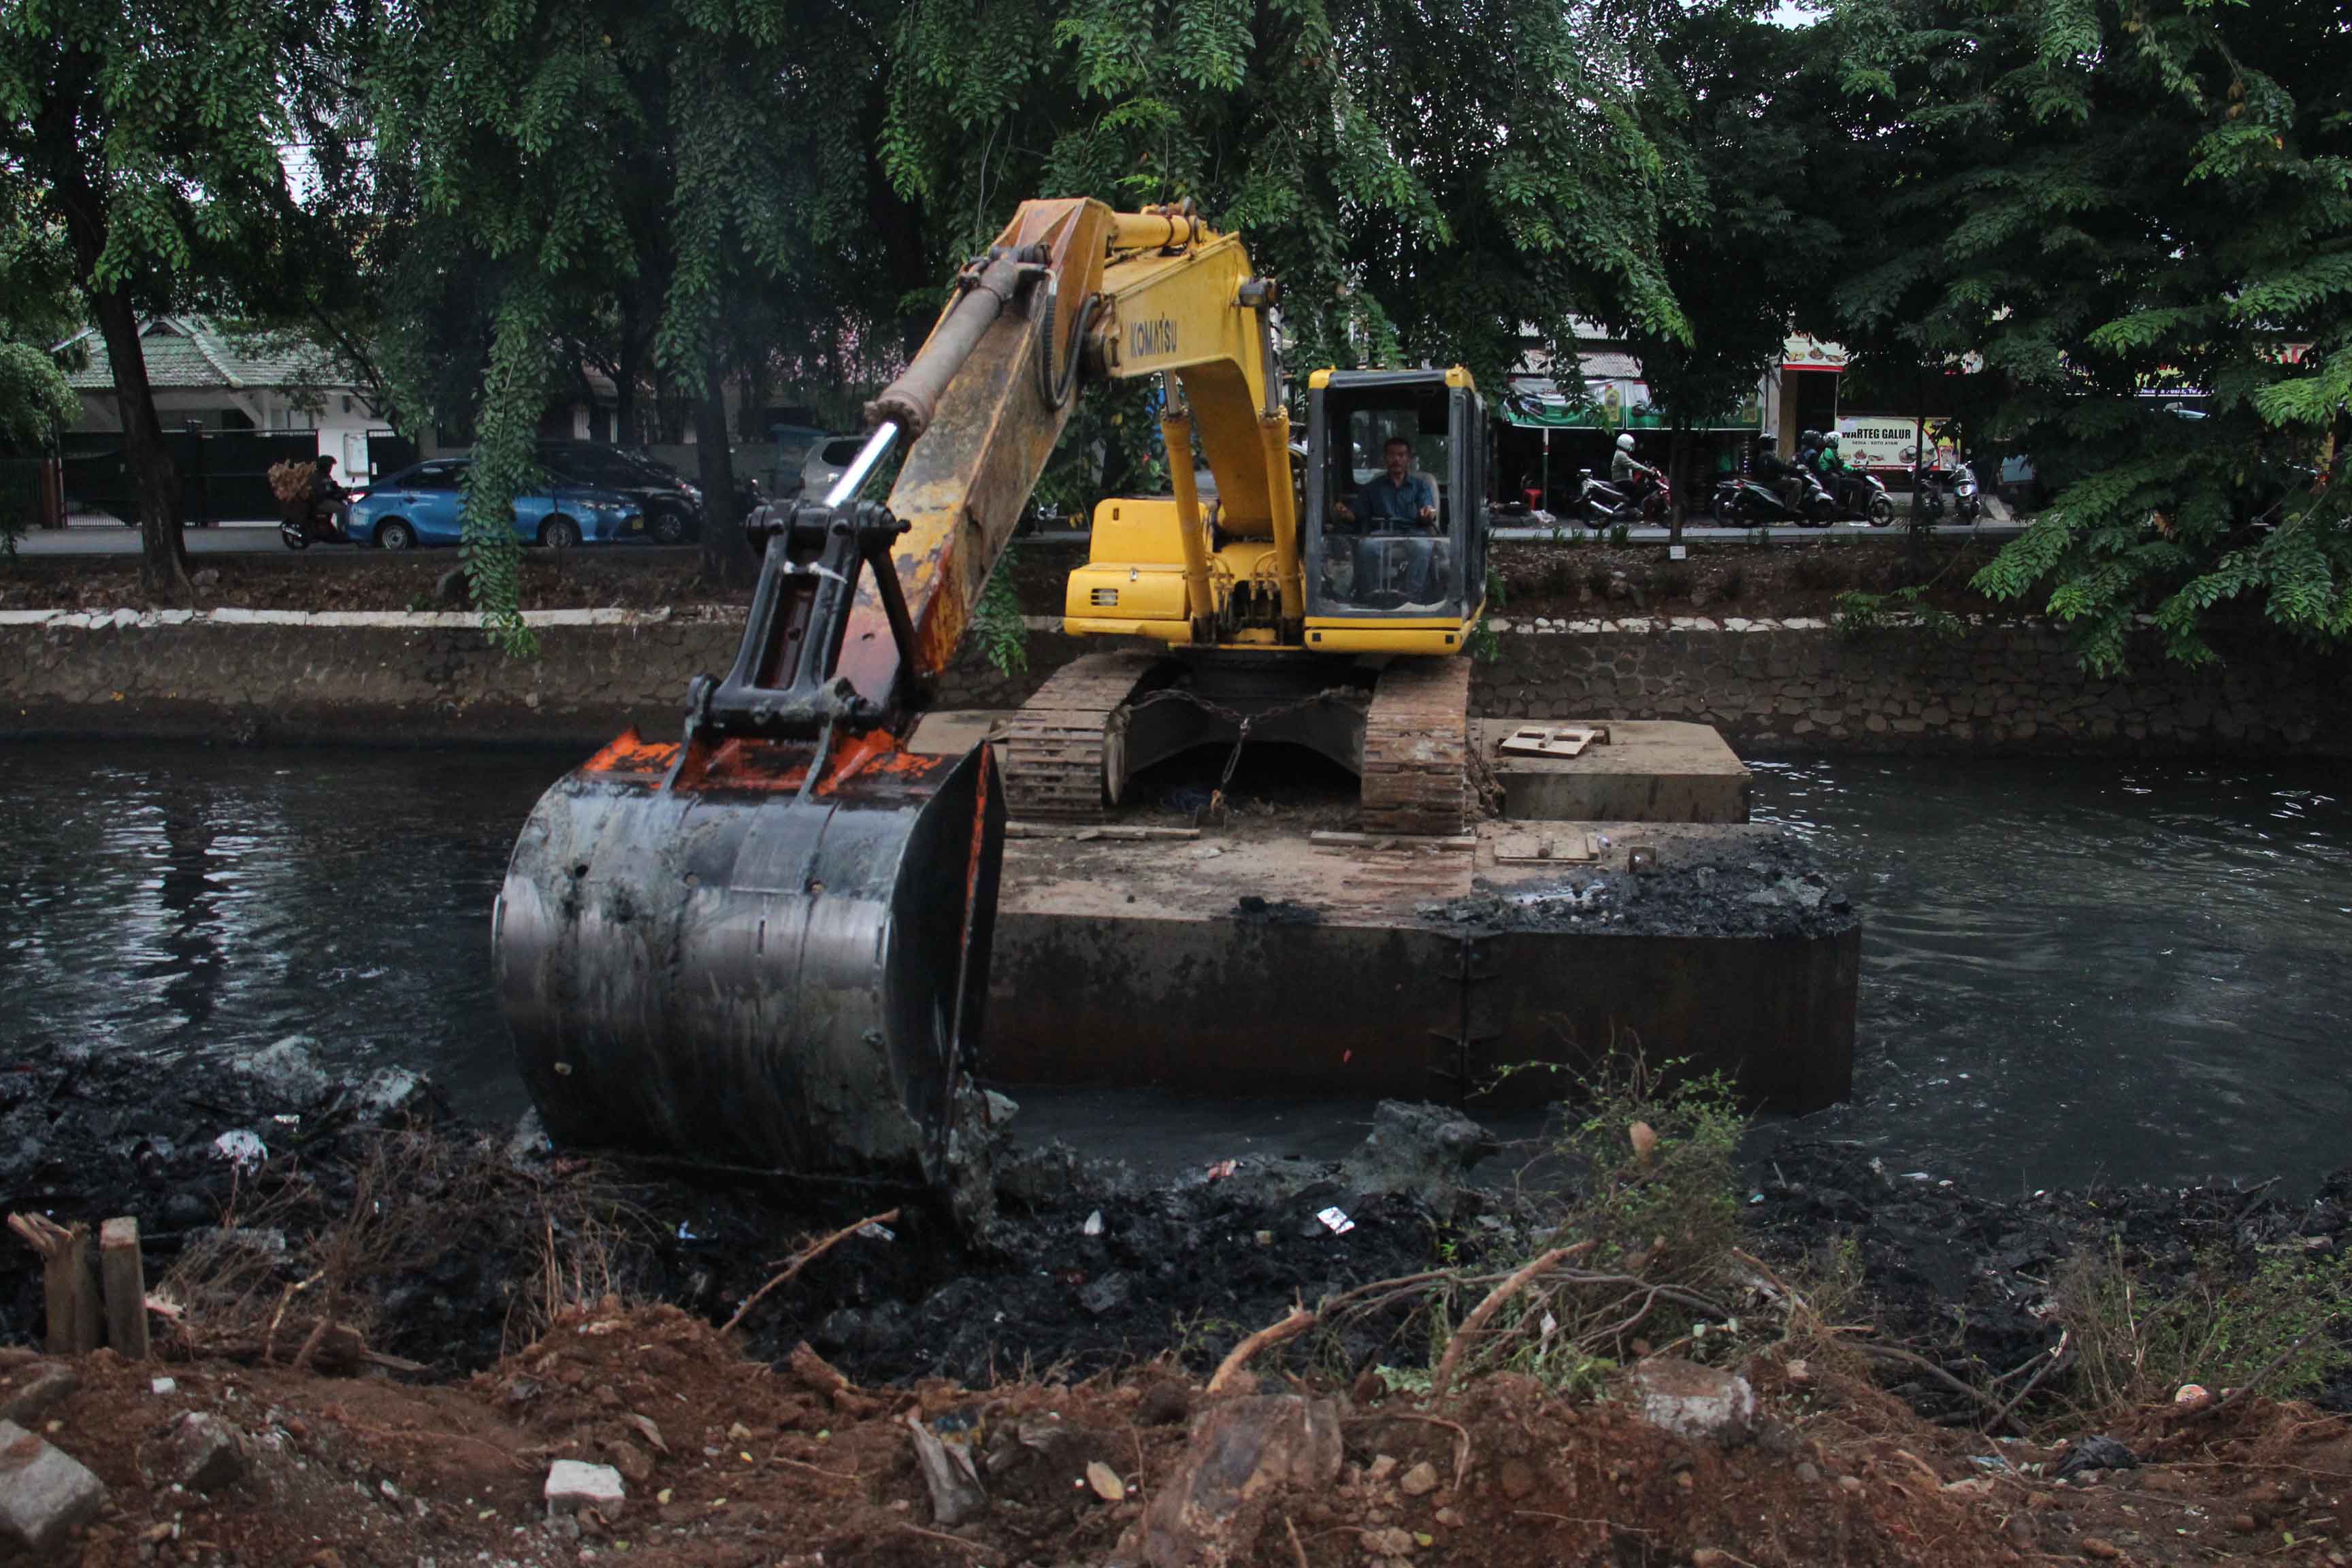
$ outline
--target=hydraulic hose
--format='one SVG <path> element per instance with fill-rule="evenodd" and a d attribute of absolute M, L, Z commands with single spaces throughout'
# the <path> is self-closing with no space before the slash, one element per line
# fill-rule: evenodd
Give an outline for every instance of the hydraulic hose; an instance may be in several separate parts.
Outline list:
<path fill-rule="evenodd" d="M 1040 323 L 1040 347 L 1037 360 L 1038 391 L 1046 409 L 1056 412 L 1066 405 L 1075 388 L 1087 335 L 1099 310 L 1101 296 L 1090 293 L 1080 305 L 1069 354 L 1057 375 L 1053 363 L 1056 348 L 1056 297 L 1049 290 L 1045 295 Z"/>

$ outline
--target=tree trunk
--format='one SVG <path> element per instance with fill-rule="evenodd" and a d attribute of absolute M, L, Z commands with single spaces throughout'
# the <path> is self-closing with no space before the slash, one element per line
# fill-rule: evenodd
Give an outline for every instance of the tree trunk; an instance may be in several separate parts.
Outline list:
<path fill-rule="evenodd" d="M 179 605 L 194 599 L 184 550 L 178 475 L 163 438 L 145 368 L 135 307 L 121 289 L 100 289 L 95 273 L 108 239 L 106 202 L 75 138 L 79 109 L 93 95 L 91 61 L 86 53 L 73 49 L 59 60 L 50 91 L 36 116 L 36 146 L 63 213 L 76 263 L 76 279 L 85 291 L 109 353 L 123 437 L 125 473 L 142 534 L 142 586 L 150 595 Z"/>
<path fill-rule="evenodd" d="M 1677 421 L 1672 429 L 1667 468 L 1672 497 L 1669 521 L 1669 544 L 1682 544 L 1685 521 L 1688 508 L 1690 431 L 1686 424 Z"/>
<path fill-rule="evenodd" d="M 705 363 L 703 393 L 694 408 L 699 485 L 703 491 L 705 518 L 701 532 L 701 577 L 712 588 L 749 584 L 754 573 L 754 561 L 741 525 L 743 519 L 737 502 L 730 458 L 728 414 L 720 369 L 715 355 Z"/>
<path fill-rule="evenodd" d="M 151 596 L 178 605 L 192 603 L 194 595 L 184 548 L 179 476 L 163 439 L 144 364 L 136 315 L 130 299 L 119 291 L 91 289 L 89 299 L 108 352 L 122 430 L 125 473 L 142 531 L 142 586 Z"/>
<path fill-rule="evenodd" d="M 614 443 L 630 447 L 638 444 L 637 412 L 637 383 L 641 371 L 641 357 L 635 308 L 625 296 L 622 307 L 618 364 L 615 384 Z"/>

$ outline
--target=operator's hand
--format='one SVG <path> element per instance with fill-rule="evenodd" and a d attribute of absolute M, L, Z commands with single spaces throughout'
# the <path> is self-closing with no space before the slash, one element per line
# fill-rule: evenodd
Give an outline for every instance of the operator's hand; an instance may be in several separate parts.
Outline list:
<path fill-rule="evenodd" d="M 1351 522 L 1356 520 L 1352 510 L 1345 502 L 1334 502 L 1332 510 L 1335 520 L 1344 522 Z"/>
<path fill-rule="evenodd" d="M 1438 516 L 1437 509 L 1432 506 L 1424 506 L 1419 509 L 1418 516 L 1421 521 L 1427 522 L 1434 522 Z"/>

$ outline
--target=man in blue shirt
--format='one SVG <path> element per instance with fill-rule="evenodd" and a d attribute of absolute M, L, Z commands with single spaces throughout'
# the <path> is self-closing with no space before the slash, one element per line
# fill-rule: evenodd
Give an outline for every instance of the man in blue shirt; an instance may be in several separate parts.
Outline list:
<path fill-rule="evenodd" d="M 1340 521 L 1365 521 L 1376 531 L 1395 531 L 1406 523 L 1433 523 L 1438 516 L 1434 487 L 1427 476 L 1412 472 L 1410 441 L 1401 436 L 1388 440 L 1384 449 L 1385 471 L 1359 489 L 1352 508 L 1344 501 L 1334 506 L 1335 514 Z"/>

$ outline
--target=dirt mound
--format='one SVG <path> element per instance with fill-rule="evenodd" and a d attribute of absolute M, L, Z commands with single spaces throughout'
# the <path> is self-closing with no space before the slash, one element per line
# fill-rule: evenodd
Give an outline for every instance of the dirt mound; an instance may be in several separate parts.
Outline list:
<path fill-rule="evenodd" d="M 77 1548 L 83 1563 L 573 1563 L 613 1553 L 656 1564 L 1102 1563 L 1134 1559 L 1148 1508 L 1171 1489 L 1200 1498 L 1191 1432 L 1241 1410 L 1156 1366 L 1070 1385 L 1023 1381 L 976 1393 L 940 1380 L 892 1391 L 861 1389 L 805 1349 L 774 1367 L 741 1360 L 730 1342 L 687 1313 L 605 1303 L 567 1310 L 539 1341 L 461 1385 L 430 1387 L 211 1363 L 132 1366 L 103 1351 L 70 1365 L 72 1388 L 44 1407 L 47 1439 L 98 1472 L 110 1496 Z M 1926 1424 L 1871 1387 L 1768 1356 L 1747 1366 L 1760 1402 L 1751 1441 L 1677 1436 L 1646 1419 L 1629 1384 L 1599 1399 L 1567 1396 L 1514 1374 L 1484 1378 L 1442 1404 L 1362 1384 L 1328 1405 L 1339 1437 L 1331 1474 L 1259 1477 L 1221 1519 L 1190 1521 L 1234 1563 L 1276 1568 L 1405 1562 L 1528 1568 L 1535 1564 L 2007 1564 L 2052 1557 L 2175 1564 L 2257 1555 L 2304 1564 L 2339 1563 L 2352 1440 L 2344 1422 L 2256 1399 L 2189 1431 L 2171 1412 L 2141 1411 L 2115 1430 L 2142 1451 L 2137 1466 L 2055 1482 L 2056 1450 L 1968 1437 Z M 200 1487 L 174 1485 L 173 1430 L 193 1411 L 231 1430 L 237 1461 Z M 625 1500 L 550 1520 L 541 1489 L 556 1460 L 613 1467 Z M 910 1426 L 971 1460 L 961 1519 L 942 1519 Z M 66 1364 L 12 1352 L 0 1372 L 3 1400 Z"/>

